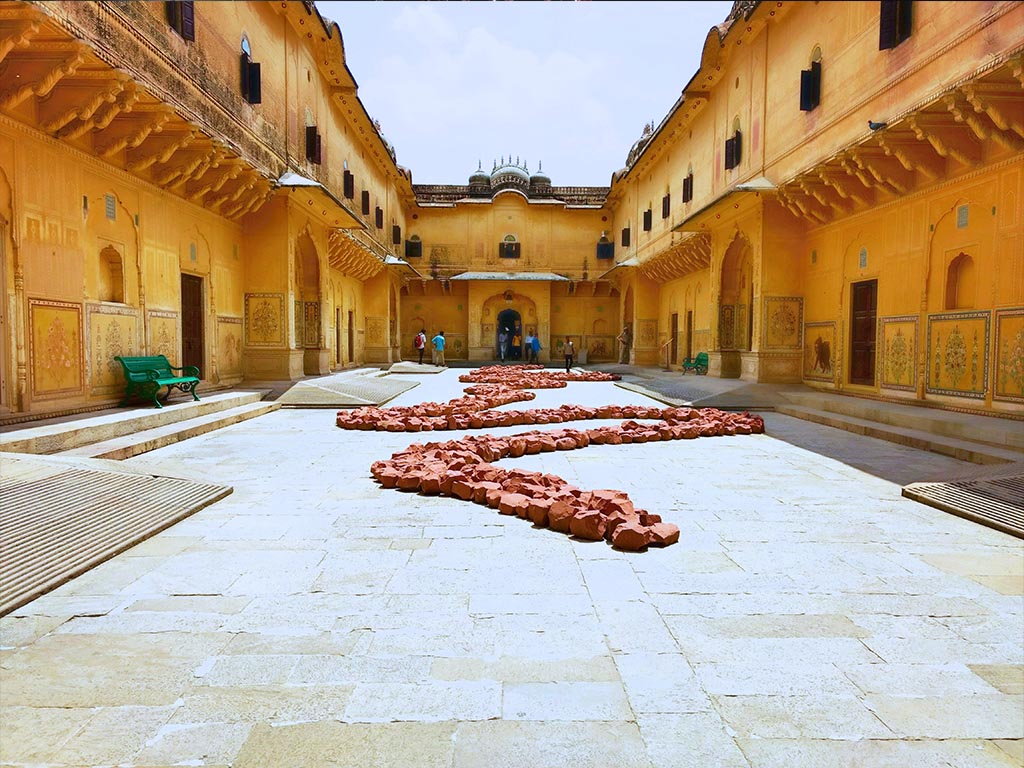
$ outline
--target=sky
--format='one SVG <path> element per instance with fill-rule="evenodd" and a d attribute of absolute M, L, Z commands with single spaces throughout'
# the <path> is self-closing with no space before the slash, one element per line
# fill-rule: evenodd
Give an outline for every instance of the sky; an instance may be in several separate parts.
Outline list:
<path fill-rule="evenodd" d="M 533 173 L 540 164 L 555 186 L 607 186 L 648 123 L 660 124 L 696 72 L 707 32 L 727 17 L 732 0 L 712 2 L 375 2 L 316 0 L 321 15 L 340 24 L 348 66 L 358 85 L 358 96 L 396 152 L 398 163 L 411 171 L 415 184 L 465 184 L 480 162 L 487 173 L 501 157 L 517 159 Z"/>

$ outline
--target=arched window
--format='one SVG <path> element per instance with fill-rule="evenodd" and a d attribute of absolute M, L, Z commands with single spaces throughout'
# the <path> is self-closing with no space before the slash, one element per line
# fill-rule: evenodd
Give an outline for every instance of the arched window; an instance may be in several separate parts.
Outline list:
<path fill-rule="evenodd" d="M 976 288 L 975 281 L 975 273 L 973 259 L 967 254 L 961 253 L 950 261 L 947 271 L 945 309 L 949 310 L 974 308 Z"/>
<path fill-rule="evenodd" d="M 519 258 L 521 254 L 521 245 L 517 238 L 514 234 L 507 234 L 499 244 L 499 258 Z"/>
<path fill-rule="evenodd" d="M 124 282 L 122 258 L 120 253 L 112 246 L 106 246 L 99 254 L 99 276 L 98 297 L 100 301 L 122 303 L 124 302 Z"/>
<path fill-rule="evenodd" d="M 261 104 L 261 69 L 260 64 L 252 60 L 252 50 L 248 37 L 242 36 L 240 46 L 241 50 L 240 57 L 240 87 L 243 98 L 250 104 Z"/>

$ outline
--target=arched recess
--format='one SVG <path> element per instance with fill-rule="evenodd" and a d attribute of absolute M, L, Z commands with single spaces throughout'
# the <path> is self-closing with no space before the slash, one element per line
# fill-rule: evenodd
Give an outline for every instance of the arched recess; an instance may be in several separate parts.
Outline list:
<path fill-rule="evenodd" d="M 307 230 L 299 236 L 296 247 L 296 301 L 298 305 L 296 315 L 296 346 L 303 350 L 303 370 L 305 375 L 318 375 L 326 372 L 324 364 L 327 351 L 323 348 L 321 275 L 319 254 L 310 234 Z"/>
<path fill-rule="evenodd" d="M 752 349 L 752 336 L 753 322 L 752 309 L 753 295 L 752 250 L 748 241 L 742 234 L 738 234 L 726 250 L 722 264 L 719 300 L 719 350 L 748 351 Z"/>
<path fill-rule="evenodd" d="M 503 317 L 512 318 L 512 322 L 509 326 L 510 331 L 509 350 L 512 346 L 511 338 L 515 331 L 515 317 L 518 316 L 520 338 L 524 337 L 527 330 L 525 323 L 529 321 L 529 328 L 535 328 L 535 333 L 541 333 L 542 323 L 546 323 L 546 318 L 542 318 L 538 315 L 535 301 L 528 296 L 508 290 L 502 293 L 493 295 L 484 301 L 482 308 L 482 317 L 489 318 L 496 318 L 492 329 L 485 325 L 481 332 L 481 340 L 485 343 L 492 340 L 495 351 L 499 348 L 497 338 L 501 325 L 502 313 L 509 309 L 514 312 Z M 542 345 L 547 347 L 546 340 L 542 338 Z M 529 318 L 537 318 L 535 322 Z"/>
<path fill-rule="evenodd" d="M 969 254 L 961 252 L 951 260 L 946 271 L 945 296 L 945 310 L 973 309 L 976 305 L 977 288 L 974 261 Z"/>

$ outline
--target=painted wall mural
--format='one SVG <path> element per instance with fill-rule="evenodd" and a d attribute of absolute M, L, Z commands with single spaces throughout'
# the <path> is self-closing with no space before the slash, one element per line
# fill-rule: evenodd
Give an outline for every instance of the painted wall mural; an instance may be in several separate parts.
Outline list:
<path fill-rule="evenodd" d="M 218 364 L 219 374 L 222 378 L 242 375 L 241 353 L 242 341 L 242 318 L 217 317 L 217 338 Z"/>
<path fill-rule="evenodd" d="M 284 295 L 280 293 L 247 293 L 245 297 L 245 341 L 248 346 L 278 346 L 284 344 Z"/>
<path fill-rule="evenodd" d="M 913 391 L 917 385 L 918 327 L 918 316 L 902 316 L 882 317 L 880 330 L 882 360 L 881 385 L 886 388 Z"/>
<path fill-rule="evenodd" d="M 802 305 L 803 301 L 801 297 L 766 297 L 764 303 L 764 344 L 766 349 L 799 349 L 801 345 L 802 326 L 803 321 L 802 312 Z"/>
<path fill-rule="evenodd" d="M 635 322 L 636 330 L 635 337 L 635 344 L 636 348 L 652 348 L 658 346 L 657 337 L 657 321 L 652 319 L 640 319 Z M 579 350 L 579 339 L 574 338 L 574 340 Z"/>
<path fill-rule="evenodd" d="M 1024 403 L 1024 307 L 1006 310 L 997 310 L 995 314 L 995 382 L 993 399 Z"/>
<path fill-rule="evenodd" d="M 102 394 L 121 393 L 124 389 L 124 377 L 121 364 L 113 358 L 120 356 L 133 356 L 139 354 L 138 329 L 138 314 L 134 308 L 86 304 L 89 347 L 89 381 L 91 394 Z"/>
<path fill-rule="evenodd" d="M 736 311 L 734 305 L 721 305 L 719 308 L 719 348 L 725 350 L 731 350 L 736 349 L 735 333 L 736 321 Z"/>
<path fill-rule="evenodd" d="M 315 348 L 319 347 L 320 337 L 320 302 L 304 302 L 304 309 L 303 323 L 304 333 L 304 346 L 307 348 Z"/>
<path fill-rule="evenodd" d="M 935 314 L 928 317 L 927 393 L 957 396 L 983 399 L 988 385 L 988 360 L 990 316 L 988 312 L 961 312 Z"/>
<path fill-rule="evenodd" d="M 834 382 L 835 378 L 836 325 L 835 321 L 805 323 L 804 330 L 803 378 L 816 381 Z"/>
<path fill-rule="evenodd" d="M 148 347 L 150 355 L 164 355 L 170 362 L 172 366 L 180 366 L 180 345 L 178 341 L 178 314 L 174 312 L 162 311 L 148 311 L 148 326 L 149 340 Z"/>
<path fill-rule="evenodd" d="M 32 376 L 32 394 L 35 399 L 51 398 L 81 393 L 83 386 L 82 305 L 72 303 L 40 300 L 29 300 L 30 324 L 32 330 L 30 352 Z"/>
<path fill-rule="evenodd" d="M 587 346 L 587 354 L 589 362 L 606 362 L 615 360 L 616 343 L 615 336 L 611 335 L 603 335 L 599 336 L 589 335 L 586 340 Z"/>
<path fill-rule="evenodd" d="M 366 317 L 366 344 L 370 346 L 382 346 L 386 344 L 386 340 L 387 319 L 384 317 Z"/>

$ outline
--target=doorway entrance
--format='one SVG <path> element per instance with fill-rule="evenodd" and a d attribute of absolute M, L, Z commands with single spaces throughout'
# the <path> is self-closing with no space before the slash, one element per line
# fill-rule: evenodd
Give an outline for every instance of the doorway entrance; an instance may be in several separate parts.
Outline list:
<path fill-rule="evenodd" d="M 678 313 L 671 313 L 671 320 L 670 353 L 670 364 L 674 366 L 677 362 L 678 352 L 678 338 L 679 330 Z"/>
<path fill-rule="evenodd" d="M 498 337 L 503 329 L 507 336 L 507 352 L 506 359 L 519 360 L 523 357 L 522 341 L 523 333 L 521 317 L 520 313 L 512 309 L 506 309 L 497 314 L 497 326 L 495 332 L 495 349 L 498 349 Z"/>
<path fill-rule="evenodd" d="M 852 284 L 851 317 L 851 330 L 850 383 L 874 386 L 875 381 L 877 285 L 877 280 L 870 280 Z"/>
<path fill-rule="evenodd" d="M 204 368 L 204 334 L 203 311 L 203 277 L 181 274 L 182 356 L 182 366 L 195 366 L 199 368 L 201 377 L 206 375 Z"/>

